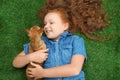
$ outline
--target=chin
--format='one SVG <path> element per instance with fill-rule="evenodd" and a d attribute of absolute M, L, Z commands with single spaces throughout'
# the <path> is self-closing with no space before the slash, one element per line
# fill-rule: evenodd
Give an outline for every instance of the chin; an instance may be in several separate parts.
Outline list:
<path fill-rule="evenodd" d="M 54 38 L 50 36 L 46 36 L 48 37 L 47 38 L 52 39 Z"/>

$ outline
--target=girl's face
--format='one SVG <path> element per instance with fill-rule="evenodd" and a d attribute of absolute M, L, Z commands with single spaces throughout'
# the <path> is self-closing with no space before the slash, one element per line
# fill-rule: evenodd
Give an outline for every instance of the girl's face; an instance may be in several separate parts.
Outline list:
<path fill-rule="evenodd" d="M 53 12 L 48 13 L 45 17 L 44 22 L 44 25 L 45 23 L 44 29 L 46 36 L 49 38 L 57 41 L 58 40 L 60 35 L 66 30 L 68 29 L 68 23 L 63 22 L 61 17 L 59 13 Z"/>

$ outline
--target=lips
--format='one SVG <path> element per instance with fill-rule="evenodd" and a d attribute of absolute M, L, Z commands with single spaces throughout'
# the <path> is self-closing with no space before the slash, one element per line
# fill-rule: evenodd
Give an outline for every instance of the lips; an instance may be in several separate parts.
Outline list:
<path fill-rule="evenodd" d="M 47 35 L 48 34 L 53 31 L 51 30 L 47 30 L 45 31 Z"/>

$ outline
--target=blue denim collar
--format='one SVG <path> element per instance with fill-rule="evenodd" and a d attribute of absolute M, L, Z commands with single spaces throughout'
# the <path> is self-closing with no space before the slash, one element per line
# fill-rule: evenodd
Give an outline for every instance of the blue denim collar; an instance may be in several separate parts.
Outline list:
<path fill-rule="evenodd" d="M 64 31 L 64 33 L 60 35 L 60 38 L 65 37 L 72 35 L 69 31 Z"/>

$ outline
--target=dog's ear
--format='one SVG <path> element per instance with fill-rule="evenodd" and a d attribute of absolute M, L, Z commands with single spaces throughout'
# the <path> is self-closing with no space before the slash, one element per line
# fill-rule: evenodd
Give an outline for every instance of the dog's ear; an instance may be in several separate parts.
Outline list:
<path fill-rule="evenodd" d="M 29 29 L 25 29 L 25 31 L 28 35 L 30 32 L 30 30 Z"/>
<path fill-rule="evenodd" d="M 39 33 L 43 33 L 44 29 L 45 28 L 41 28 L 38 30 Z"/>

